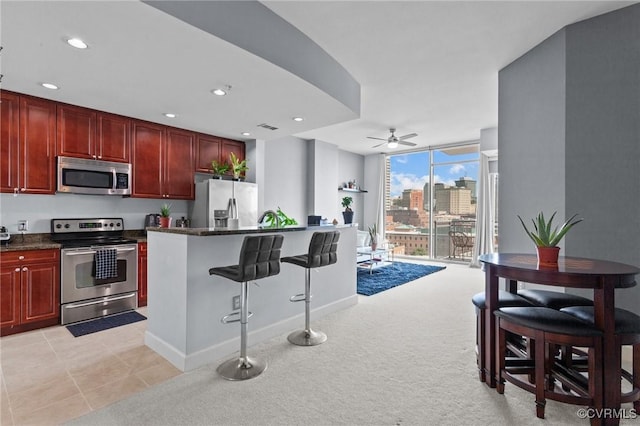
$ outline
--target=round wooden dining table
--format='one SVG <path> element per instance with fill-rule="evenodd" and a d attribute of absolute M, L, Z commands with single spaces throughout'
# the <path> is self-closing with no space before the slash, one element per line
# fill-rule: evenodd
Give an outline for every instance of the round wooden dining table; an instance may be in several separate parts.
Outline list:
<path fill-rule="evenodd" d="M 498 294 L 500 277 L 505 279 L 506 290 L 516 293 L 518 282 L 541 284 L 558 287 L 592 289 L 594 305 L 596 327 L 603 331 L 603 378 L 597 382 L 602 385 L 603 402 L 600 406 L 605 409 L 604 413 L 617 413 L 620 408 L 621 389 L 620 380 L 621 360 L 615 348 L 615 290 L 632 287 L 636 284 L 635 277 L 640 271 L 637 267 L 617 262 L 593 259 L 560 256 L 557 267 L 548 267 L 538 266 L 536 254 L 494 253 L 479 256 L 485 275 L 485 301 L 486 305 L 485 342 L 478 342 L 485 345 L 486 361 L 486 384 L 495 388 L 497 379 L 496 320 L 493 313 L 498 307 Z M 612 425 L 619 424 L 620 419 L 615 416 L 603 416 L 595 424 Z"/>

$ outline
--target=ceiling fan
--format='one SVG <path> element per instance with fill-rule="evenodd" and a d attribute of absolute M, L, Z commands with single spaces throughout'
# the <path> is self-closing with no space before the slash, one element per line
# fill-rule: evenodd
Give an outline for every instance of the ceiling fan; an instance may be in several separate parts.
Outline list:
<path fill-rule="evenodd" d="M 382 140 L 386 142 L 374 146 L 371 148 L 376 148 L 386 144 L 388 148 L 396 148 L 400 144 L 408 146 L 416 146 L 416 143 L 406 141 L 406 139 L 412 138 L 418 136 L 417 133 L 412 133 L 399 137 L 395 136 L 396 128 L 390 128 L 389 130 L 391 134 L 387 139 L 380 138 L 376 137 L 367 137 L 370 139 Z"/>

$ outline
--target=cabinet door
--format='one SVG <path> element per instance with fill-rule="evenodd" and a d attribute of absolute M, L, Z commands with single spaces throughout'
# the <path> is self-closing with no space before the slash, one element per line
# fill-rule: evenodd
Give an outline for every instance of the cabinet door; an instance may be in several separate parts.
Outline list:
<path fill-rule="evenodd" d="M 0 328 L 17 326 L 20 322 L 20 283 L 21 269 L 19 264 L 8 264 L 3 262 L 2 266 L 0 266 Z"/>
<path fill-rule="evenodd" d="M 60 286 L 59 267 L 57 262 L 55 263 L 47 263 L 25 264 L 21 270 L 22 275 L 21 310 L 21 322 L 24 323 L 49 319 L 53 319 L 59 317 L 60 303 Z"/>
<path fill-rule="evenodd" d="M 151 198 L 163 198 L 162 185 L 162 157 L 161 153 L 164 142 L 165 134 L 165 130 L 164 126 L 134 120 L 132 123 L 132 154 L 133 158 L 132 165 L 133 172 L 132 185 L 132 196 L 136 197 Z"/>
<path fill-rule="evenodd" d="M 143 242 L 138 244 L 138 307 L 147 306 L 147 243 Z"/>
<path fill-rule="evenodd" d="M 91 159 L 97 159 L 96 144 L 96 112 L 92 110 L 80 107 L 69 105 L 57 105 L 57 154 L 61 156 L 66 156 Z"/>
<path fill-rule="evenodd" d="M 55 190 L 55 148 L 56 126 L 56 104 L 47 100 L 25 96 L 20 96 L 20 126 L 18 163 L 19 167 L 19 189 L 22 193 L 45 194 L 53 194 Z"/>
<path fill-rule="evenodd" d="M 220 158 L 229 164 L 229 156 L 232 151 L 237 156 L 239 160 L 245 160 L 245 143 L 243 142 L 226 139 L 222 139 L 221 150 L 221 154 Z"/>
<path fill-rule="evenodd" d="M 18 158 L 19 136 L 19 96 L 15 94 L 2 91 L 0 95 L 0 192 L 14 192 L 18 190 Z"/>
<path fill-rule="evenodd" d="M 97 115 L 97 142 L 96 149 L 99 160 L 130 163 L 130 119 L 121 116 L 99 112 Z"/>
<path fill-rule="evenodd" d="M 194 199 L 194 168 L 193 170 L 195 133 L 176 129 L 168 128 L 163 160 L 164 166 L 164 184 L 163 191 L 165 198 L 182 199 Z"/>
<path fill-rule="evenodd" d="M 211 164 L 213 160 L 221 161 L 220 153 L 221 149 L 221 139 L 217 137 L 201 134 L 197 136 L 196 147 L 196 164 L 195 171 L 203 173 L 212 173 Z M 228 163 L 228 158 L 223 160 Z"/>

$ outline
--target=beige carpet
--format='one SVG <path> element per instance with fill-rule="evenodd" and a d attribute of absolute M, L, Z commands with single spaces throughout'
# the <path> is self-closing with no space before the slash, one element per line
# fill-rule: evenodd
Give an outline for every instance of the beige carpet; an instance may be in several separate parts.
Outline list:
<path fill-rule="evenodd" d="M 588 425 L 590 421 L 577 417 L 580 407 L 547 401 L 546 420 L 536 419 L 534 396 L 510 384 L 506 385 L 505 395 L 501 395 L 479 382 L 475 363 L 474 340 L 475 314 L 470 300 L 472 295 L 483 289 L 483 272 L 459 265 L 447 265 L 447 269 L 372 296 L 360 296 L 360 304 L 311 323 L 314 327 L 327 333 L 329 338 L 325 344 L 314 347 L 297 347 L 289 344 L 284 335 L 250 348 L 249 354 L 266 358 L 270 365 L 260 377 L 244 382 L 230 382 L 222 379 L 214 372 L 219 360 L 213 360 L 210 365 L 185 374 L 129 398 L 70 422 L 76 425 L 437 425 Z M 623 425 L 640 424 L 640 419 L 622 420 Z M 323 291 L 318 284 L 314 291 Z M 631 410 L 630 403 L 622 407 Z"/>

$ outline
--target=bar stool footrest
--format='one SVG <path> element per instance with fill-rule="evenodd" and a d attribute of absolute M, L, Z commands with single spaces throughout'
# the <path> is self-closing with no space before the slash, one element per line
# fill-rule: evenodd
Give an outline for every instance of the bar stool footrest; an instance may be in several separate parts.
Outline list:
<path fill-rule="evenodd" d="M 240 317 L 241 313 L 240 311 L 236 311 L 224 316 L 220 319 L 221 323 L 225 324 L 238 322 L 242 321 Z M 248 314 L 247 319 L 251 318 L 254 314 L 252 312 L 248 312 Z M 234 318 L 232 317 L 237 317 L 238 318 Z M 228 319 L 232 318 L 234 319 Z"/>
<path fill-rule="evenodd" d="M 289 299 L 290 302 L 302 302 L 306 300 L 306 295 L 304 294 L 296 294 L 298 295 L 291 296 Z M 311 300 L 311 295 L 310 298 Z"/>
<path fill-rule="evenodd" d="M 318 345 L 323 343 L 327 340 L 327 336 L 325 333 L 316 331 L 310 329 L 308 330 L 301 330 L 293 332 L 288 336 L 288 341 L 293 344 L 300 346 L 313 346 Z"/>
<path fill-rule="evenodd" d="M 220 376 L 227 380 L 234 381 L 238 381 L 250 379 L 255 377 L 262 373 L 267 367 L 266 361 L 252 357 L 241 358 L 239 357 L 226 361 L 218 366 L 216 370 Z"/>

